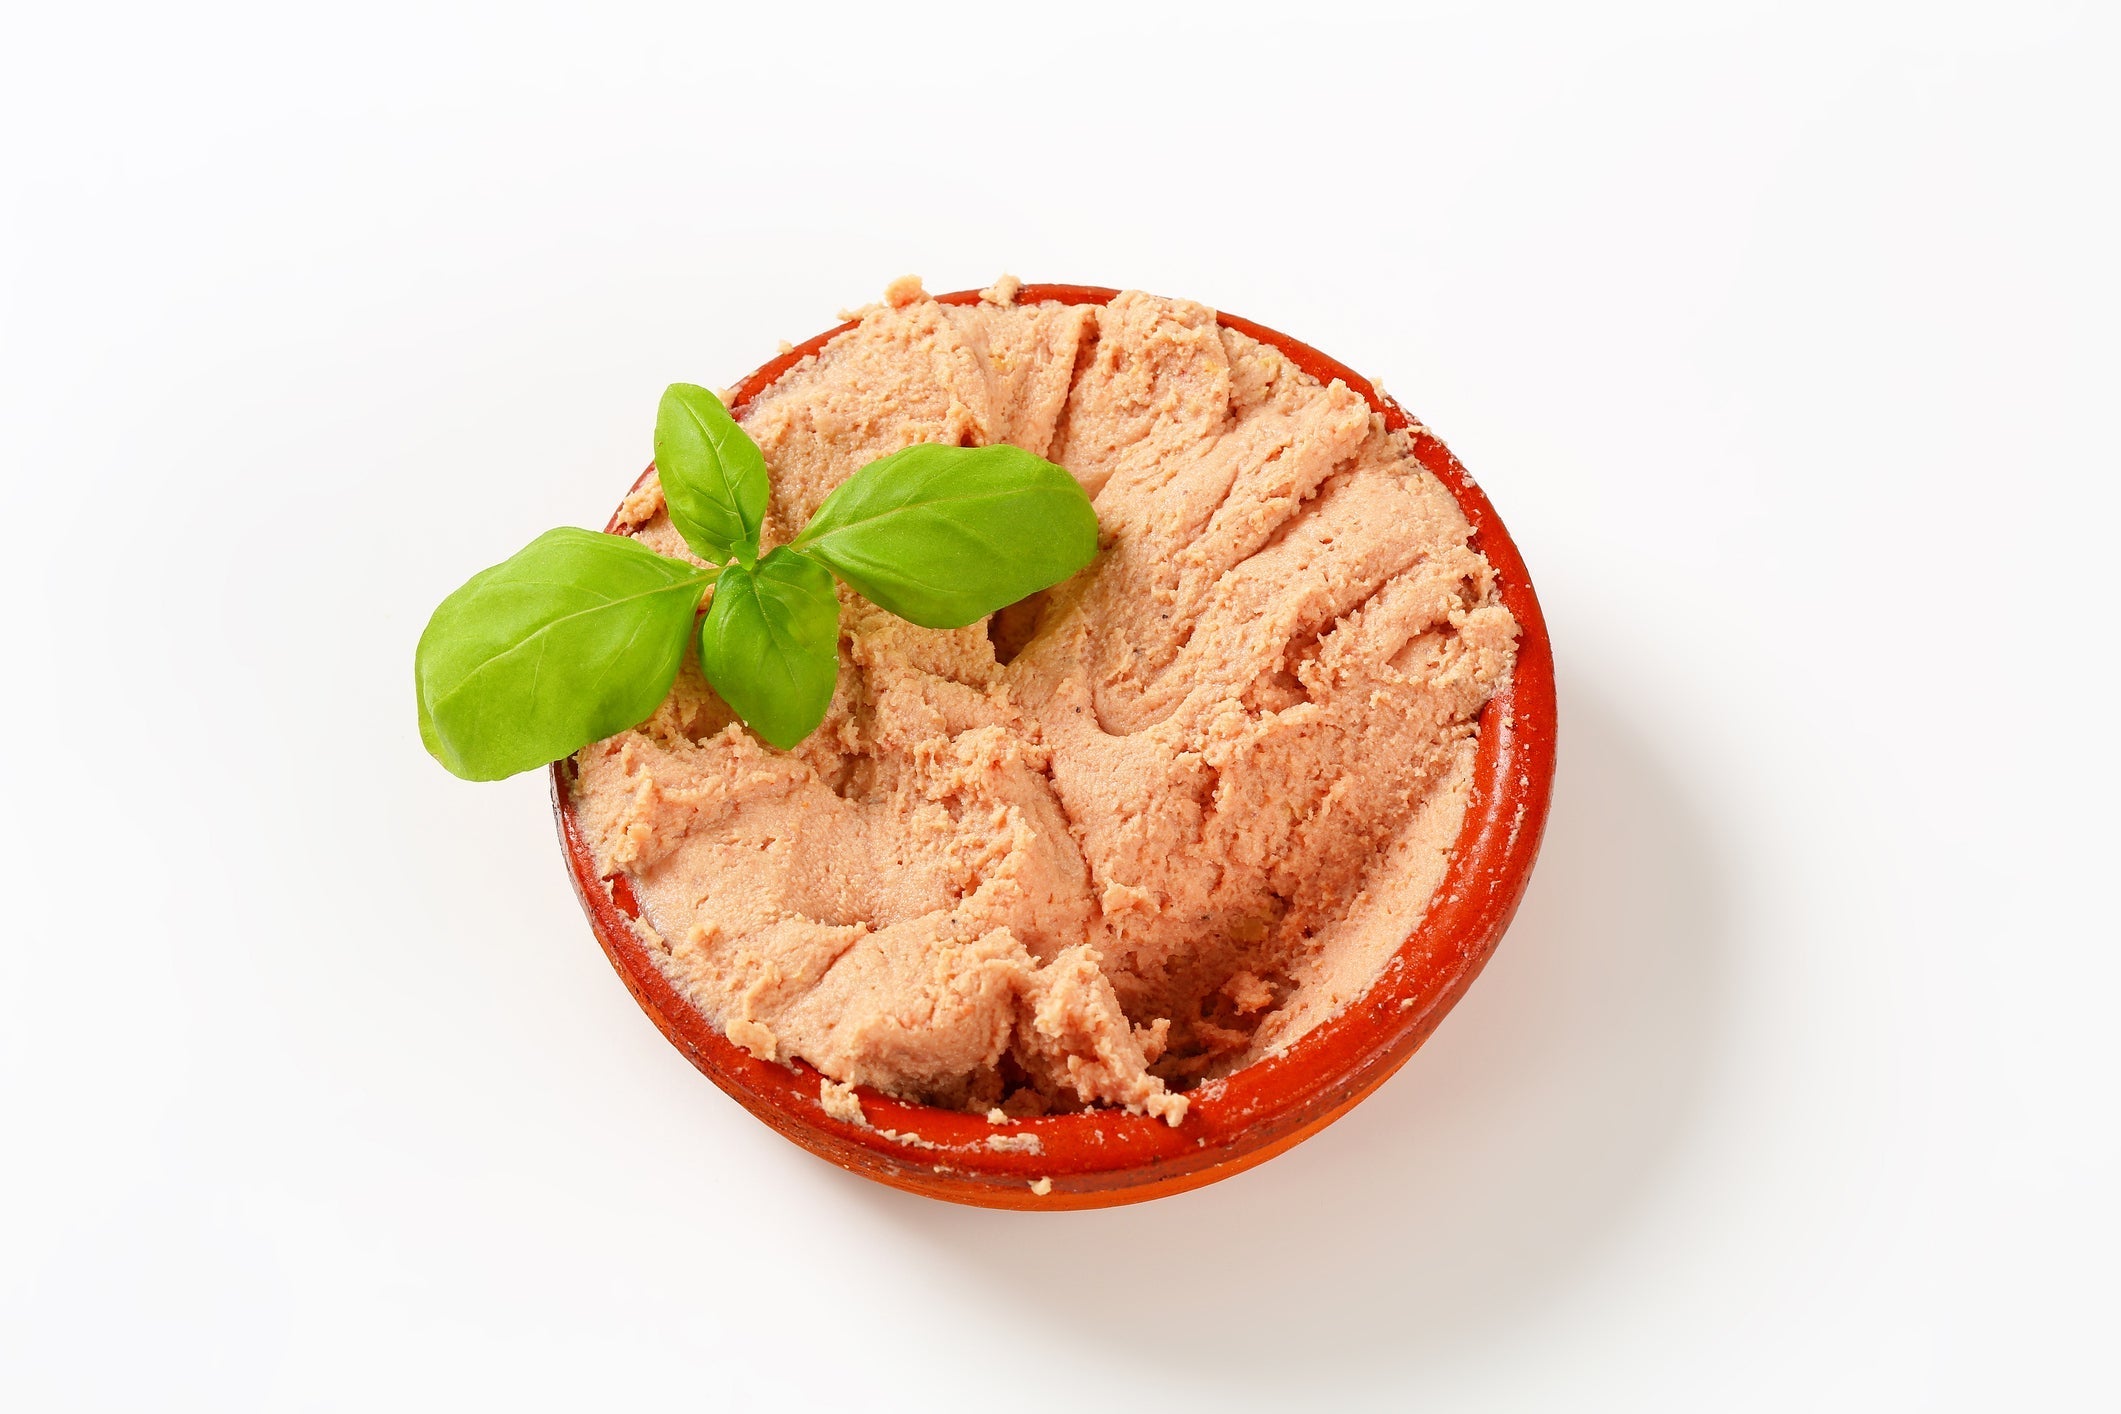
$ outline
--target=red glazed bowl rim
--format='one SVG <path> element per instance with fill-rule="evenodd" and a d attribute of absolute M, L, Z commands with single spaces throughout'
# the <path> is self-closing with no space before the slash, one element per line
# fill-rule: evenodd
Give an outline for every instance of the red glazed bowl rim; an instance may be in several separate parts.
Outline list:
<path fill-rule="evenodd" d="M 1182 1125 L 1104 1108 L 995 1124 L 979 1115 L 914 1103 L 858 1087 L 866 1124 L 827 1114 L 820 1103 L 821 1074 L 804 1061 L 764 1062 L 732 1043 L 672 986 L 629 921 L 639 911 L 627 879 L 600 877 L 573 808 L 569 761 L 551 767 L 555 813 L 576 890 L 598 940 L 640 1005 L 669 1039 L 718 1086 L 783 1135 L 855 1173 L 917 1193 L 981 1206 L 1068 1208 L 1131 1202 L 1212 1182 L 1275 1155 L 1343 1114 L 1409 1058 L 1484 967 L 1520 902 L 1537 855 L 1550 802 L 1556 739 L 1553 663 L 1545 622 L 1522 558 L 1488 499 L 1445 446 L 1367 379 L 1299 341 L 1239 317 L 1218 312 L 1219 323 L 1274 347 L 1323 384 L 1338 379 L 1369 401 L 1391 430 L 1410 429 L 1414 457 L 1453 493 L 1521 631 L 1512 679 L 1483 708 L 1468 810 L 1444 876 L 1421 920 L 1366 993 L 1283 1050 L 1196 1090 Z M 792 367 L 857 325 L 851 320 L 782 353 L 738 384 L 730 398 L 737 416 Z M 1087 285 L 1021 285 L 1016 303 L 1105 304 L 1119 291 Z M 991 1147 L 990 1139 L 1037 1135 L 1038 1149 Z M 982 292 L 961 291 L 934 297 L 945 304 L 974 304 Z"/>

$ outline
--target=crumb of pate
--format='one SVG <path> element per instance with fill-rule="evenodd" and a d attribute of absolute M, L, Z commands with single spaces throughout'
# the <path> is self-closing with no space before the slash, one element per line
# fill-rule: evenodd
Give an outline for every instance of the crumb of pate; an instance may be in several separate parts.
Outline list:
<path fill-rule="evenodd" d="M 771 1061 L 777 1059 L 778 1043 L 774 1032 L 768 1027 L 753 1020 L 738 1018 L 731 1021 L 725 1029 L 730 1040 L 760 1060 Z"/>
<path fill-rule="evenodd" d="M 819 1101 L 821 1108 L 833 1118 L 866 1128 L 870 1125 L 853 1085 L 839 1083 L 827 1078 L 821 1078 Z"/>
<path fill-rule="evenodd" d="M 646 525 L 665 509 L 665 502 L 659 481 L 651 478 L 637 487 L 622 501 L 617 517 L 618 524 L 628 531 Z"/>

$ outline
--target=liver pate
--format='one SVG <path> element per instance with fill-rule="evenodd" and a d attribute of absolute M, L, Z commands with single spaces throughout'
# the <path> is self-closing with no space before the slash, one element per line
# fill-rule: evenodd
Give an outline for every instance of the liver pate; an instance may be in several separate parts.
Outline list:
<path fill-rule="evenodd" d="M 692 1003 L 754 1055 L 805 1059 L 830 1079 L 935 1103 L 1022 1115 L 1110 1103 L 1180 1121 L 1188 1089 L 1285 1046 L 1366 991 L 1422 915 L 1462 823 L 1479 710 L 1511 671 L 1517 632 L 1452 496 L 1345 384 L 1324 386 L 1198 304 L 1126 293 L 1104 306 L 1016 303 L 1007 279 L 978 304 L 942 306 L 902 281 L 857 326 L 790 370 L 742 415 L 774 476 L 766 544 L 790 539 L 831 489 L 867 462 L 914 442 L 1014 443 L 1068 467 L 1095 500 L 1104 548 L 1076 579 L 965 630 L 915 628 L 842 590 L 841 676 L 824 725 L 790 753 L 749 735 L 688 663 L 652 719 L 578 754 L 577 803 L 603 870 L 632 877 L 651 953 Z M 650 479 L 621 513 L 637 537 L 666 554 L 686 555 Z"/>

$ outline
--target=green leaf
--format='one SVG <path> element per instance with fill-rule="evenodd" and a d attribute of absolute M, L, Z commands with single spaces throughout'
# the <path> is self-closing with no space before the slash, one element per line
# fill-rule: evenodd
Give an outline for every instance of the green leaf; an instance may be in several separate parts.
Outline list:
<path fill-rule="evenodd" d="M 769 498 L 768 474 L 762 454 L 713 393 L 694 384 L 670 384 L 659 405 L 654 442 L 656 468 L 672 522 L 694 552 L 716 567 L 734 558 L 747 566 L 756 563 L 758 540 Z"/>
<path fill-rule="evenodd" d="M 452 773 L 470 780 L 495 780 L 562 758 L 582 746 L 636 725 L 650 716 L 672 686 L 701 593 L 717 574 L 656 553 L 632 539 L 572 528 L 550 530 L 510 559 L 473 577 L 439 605 L 419 640 L 415 669 L 421 736 L 426 748 Z"/>
<path fill-rule="evenodd" d="M 786 751 L 817 728 L 829 707 L 838 674 L 839 602 L 830 572 L 808 557 L 781 546 L 764 557 L 753 571 L 738 565 L 724 570 L 701 628 L 699 654 L 703 673 L 726 703 L 763 739 Z"/>
<path fill-rule="evenodd" d="M 962 627 L 1073 574 L 1089 563 L 1097 551 L 1097 516 L 1079 485 L 1066 469 L 1006 443 L 977 449 L 923 443 L 868 464 L 830 494 L 792 546 L 816 557 L 868 600 L 920 626 L 943 629 Z"/>

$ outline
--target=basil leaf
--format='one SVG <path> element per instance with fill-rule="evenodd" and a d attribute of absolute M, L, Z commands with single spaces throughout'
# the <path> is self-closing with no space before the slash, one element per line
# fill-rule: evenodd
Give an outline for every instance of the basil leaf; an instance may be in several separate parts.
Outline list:
<path fill-rule="evenodd" d="M 748 566 L 756 562 L 758 538 L 769 498 L 768 472 L 761 452 L 710 390 L 681 382 L 668 386 L 659 404 L 654 443 L 656 468 L 672 522 L 689 546 L 710 564 L 720 566 L 733 557 Z"/>
<path fill-rule="evenodd" d="M 754 570 L 734 565 L 723 572 L 700 630 L 699 656 L 704 675 L 727 704 L 763 739 L 786 751 L 817 728 L 828 709 L 838 676 L 839 602 L 831 573 L 808 557 L 781 546 L 764 557 Z"/>
<path fill-rule="evenodd" d="M 940 629 L 959 628 L 1070 576 L 1090 562 L 1097 550 L 1097 517 L 1079 484 L 1067 470 L 1010 444 L 969 448 L 922 443 L 870 463 L 833 491 L 792 545 L 819 559 L 868 600 L 918 625 Z"/>
<path fill-rule="evenodd" d="M 672 686 L 701 593 L 717 573 L 657 554 L 632 539 L 573 528 L 550 530 L 510 559 L 473 577 L 439 605 L 418 642 L 415 670 L 421 734 L 425 747 L 452 773 L 470 780 L 495 780 L 559 759 L 582 746 L 638 724 L 652 714 Z"/>

